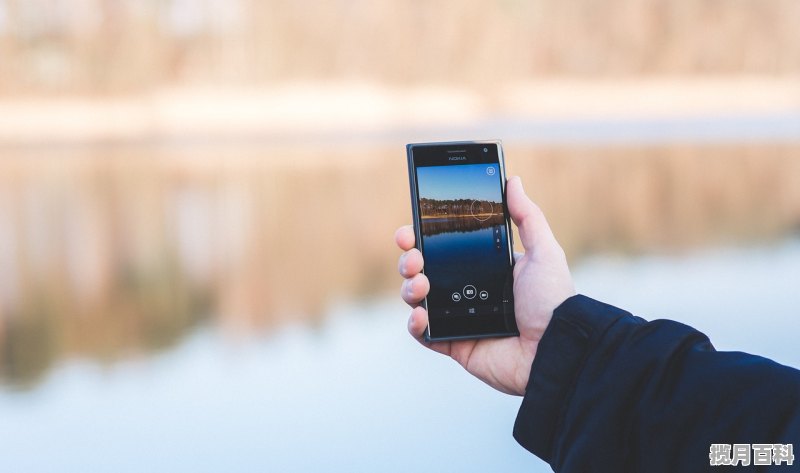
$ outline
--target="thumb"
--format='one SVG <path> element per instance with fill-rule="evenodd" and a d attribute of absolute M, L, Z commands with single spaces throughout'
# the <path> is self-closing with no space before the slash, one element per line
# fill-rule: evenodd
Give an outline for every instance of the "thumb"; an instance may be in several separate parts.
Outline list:
<path fill-rule="evenodd" d="M 511 218 L 518 228 L 521 241 L 526 251 L 532 251 L 536 245 L 554 242 L 556 241 L 543 213 L 539 207 L 526 195 L 520 178 L 516 176 L 510 179 L 507 183 L 506 190 L 508 207 Z"/>

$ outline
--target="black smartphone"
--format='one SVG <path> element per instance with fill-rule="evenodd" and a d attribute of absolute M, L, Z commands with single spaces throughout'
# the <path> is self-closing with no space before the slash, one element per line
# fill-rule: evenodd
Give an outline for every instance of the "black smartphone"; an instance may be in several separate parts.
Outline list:
<path fill-rule="evenodd" d="M 416 245 L 424 257 L 424 271 L 430 282 L 430 292 L 423 302 L 430 320 L 424 337 L 430 341 L 510 336 L 519 335 L 515 319 L 513 295 L 513 244 L 505 193 L 506 181 L 502 149 L 500 141 L 470 141 L 466 142 L 422 143 L 406 145 Z"/>

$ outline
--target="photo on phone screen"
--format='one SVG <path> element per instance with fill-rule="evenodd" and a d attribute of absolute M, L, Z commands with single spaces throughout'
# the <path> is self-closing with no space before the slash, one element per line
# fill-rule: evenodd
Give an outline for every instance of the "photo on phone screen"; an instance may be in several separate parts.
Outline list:
<path fill-rule="evenodd" d="M 505 200 L 505 171 L 499 142 L 457 142 L 408 145 L 409 171 L 417 246 L 424 256 L 424 271 L 430 282 L 430 291 L 425 301 L 429 317 L 427 337 L 431 340 L 511 335 L 517 335 L 513 309 L 513 259 L 510 229 Z"/>

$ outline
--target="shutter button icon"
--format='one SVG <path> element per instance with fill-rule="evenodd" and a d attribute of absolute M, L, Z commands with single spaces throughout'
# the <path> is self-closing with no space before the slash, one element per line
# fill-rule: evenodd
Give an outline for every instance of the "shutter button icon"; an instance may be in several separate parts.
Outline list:
<path fill-rule="evenodd" d="M 463 289 L 463 294 L 465 298 L 470 300 L 475 298 L 477 292 L 475 287 L 471 285 L 466 285 Z"/>

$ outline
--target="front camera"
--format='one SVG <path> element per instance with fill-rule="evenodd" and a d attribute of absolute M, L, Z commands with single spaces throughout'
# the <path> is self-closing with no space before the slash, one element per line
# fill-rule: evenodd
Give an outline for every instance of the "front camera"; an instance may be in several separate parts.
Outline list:
<path fill-rule="evenodd" d="M 483 152 L 488 152 L 488 148 L 483 148 Z"/>

